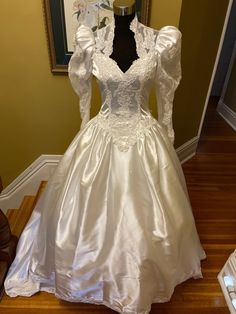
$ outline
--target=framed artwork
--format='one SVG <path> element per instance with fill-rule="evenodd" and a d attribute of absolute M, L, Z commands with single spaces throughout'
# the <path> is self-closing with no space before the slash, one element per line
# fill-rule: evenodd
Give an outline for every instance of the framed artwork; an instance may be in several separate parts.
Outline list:
<path fill-rule="evenodd" d="M 73 38 L 78 25 L 82 22 L 90 27 L 94 31 L 107 25 L 113 17 L 113 4 L 114 0 L 43 0 L 47 34 L 48 40 L 49 50 L 51 65 L 51 71 L 54 73 L 67 73 L 68 63 L 73 52 Z M 136 0 L 136 11 L 140 21 L 147 26 L 148 20 L 149 8 L 150 0 Z"/>

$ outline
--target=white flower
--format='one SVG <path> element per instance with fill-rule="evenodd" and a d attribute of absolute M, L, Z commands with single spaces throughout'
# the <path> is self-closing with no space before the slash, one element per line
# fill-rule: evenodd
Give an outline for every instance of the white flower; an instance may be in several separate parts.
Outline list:
<path fill-rule="evenodd" d="M 75 0 L 73 3 L 73 15 L 76 16 L 78 23 L 80 24 L 82 23 L 90 27 L 94 31 L 103 27 L 106 26 L 113 14 L 112 11 L 112 5 L 114 1 L 115 0 Z"/>
<path fill-rule="evenodd" d="M 85 0 L 76 0 L 75 2 L 74 0 L 73 6 L 73 10 L 77 12 L 85 13 L 85 12 L 87 8 L 87 1 Z"/>

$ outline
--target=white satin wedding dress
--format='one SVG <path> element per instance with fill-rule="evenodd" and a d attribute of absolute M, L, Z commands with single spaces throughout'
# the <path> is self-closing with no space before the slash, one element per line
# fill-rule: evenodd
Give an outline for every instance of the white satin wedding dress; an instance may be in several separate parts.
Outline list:
<path fill-rule="evenodd" d="M 153 302 L 166 302 L 170 299 L 176 285 L 191 277 L 202 278 L 200 262 L 205 256 L 197 234 L 182 169 L 173 146 L 174 136 L 172 125 L 172 104 L 175 90 L 179 83 L 181 75 L 180 62 L 181 34 L 175 27 L 167 26 L 157 31 L 142 25 L 135 17 L 130 26 L 135 36 L 138 58 L 124 74 L 119 67 L 110 57 L 113 49 L 114 22 L 93 34 L 88 27 L 81 25 L 76 34 L 76 48 L 69 65 L 69 76 L 74 89 L 79 95 L 82 120 L 82 127 L 64 155 L 48 184 L 20 238 L 15 259 L 5 281 L 5 291 L 10 296 L 30 296 L 39 291 L 45 291 L 53 293 L 59 298 L 69 301 L 103 304 L 121 313 L 138 314 L 148 314 Z M 102 106 L 99 114 L 89 121 L 92 73 L 97 79 L 100 86 L 102 98 Z M 153 118 L 148 108 L 149 89 L 155 84 L 158 100 L 158 121 Z"/>

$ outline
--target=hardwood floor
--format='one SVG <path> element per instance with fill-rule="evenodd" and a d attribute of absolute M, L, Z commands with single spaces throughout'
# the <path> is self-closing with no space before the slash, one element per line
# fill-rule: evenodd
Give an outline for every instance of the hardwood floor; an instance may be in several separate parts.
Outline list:
<path fill-rule="evenodd" d="M 191 279 L 176 287 L 174 294 L 170 302 L 162 304 L 153 304 L 151 314 L 228 314 L 229 312 L 217 280 L 218 273 L 230 254 L 236 247 L 236 134 L 215 111 L 215 102 L 213 98 L 209 106 L 197 154 L 190 160 L 183 165 L 197 227 L 201 241 L 208 258 L 202 262 L 203 279 L 195 280 Z M 73 314 L 102 313 L 106 314 L 115 312 L 103 306 L 78 303 L 69 303 L 56 299 L 53 295 L 45 293 L 39 293 L 29 298 L 18 297 L 13 299 L 5 295 L 0 305 L 0 313 L 9 314 L 33 314 L 58 313 Z M 20 233 L 39 195 L 35 197 L 26 196 L 20 210 L 10 210 L 8 214 L 11 225 L 16 235 Z M 39 194 L 44 189 L 45 183 L 39 188 Z"/>

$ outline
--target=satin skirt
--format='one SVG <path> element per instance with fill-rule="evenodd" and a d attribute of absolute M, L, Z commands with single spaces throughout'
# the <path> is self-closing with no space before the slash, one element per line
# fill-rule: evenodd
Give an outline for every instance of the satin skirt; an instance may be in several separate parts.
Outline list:
<path fill-rule="evenodd" d="M 105 305 L 121 313 L 148 314 L 153 302 L 166 302 L 170 299 L 176 285 L 192 277 L 197 279 L 202 277 L 200 262 L 205 256 L 198 237 L 181 166 L 175 151 L 164 130 L 157 121 L 126 152 L 121 151 L 112 141 L 112 136 L 100 127 L 94 117 L 77 135 L 62 158 L 32 214 L 19 240 L 16 257 L 5 280 L 5 291 L 10 296 L 30 296 L 39 291 L 53 292 L 56 297 L 73 302 L 82 302 Z"/>

